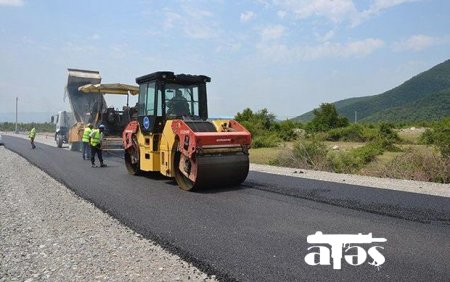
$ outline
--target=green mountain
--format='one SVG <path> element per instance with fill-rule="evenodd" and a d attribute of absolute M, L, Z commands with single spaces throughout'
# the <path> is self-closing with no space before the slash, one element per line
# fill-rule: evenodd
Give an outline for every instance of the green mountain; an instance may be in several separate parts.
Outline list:
<path fill-rule="evenodd" d="M 363 120 L 369 122 L 374 122 L 382 120 L 389 122 L 399 122 L 397 121 L 409 122 L 429 120 L 436 120 L 450 116 L 450 88 L 436 93 L 431 93 L 420 99 L 400 107 L 396 107 L 375 113 Z"/>
<path fill-rule="evenodd" d="M 376 122 L 381 120 L 395 122 L 439 119 L 450 115 L 449 96 L 450 98 L 450 60 L 443 62 L 428 70 L 413 77 L 399 86 L 378 95 L 346 99 L 334 103 L 339 114 L 346 116 L 350 120 L 354 120 L 354 114 L 357 110 L 358 121 Z M 292 119 L 303 122 L 313 119 L 313 115 L 312 111 Z"/>

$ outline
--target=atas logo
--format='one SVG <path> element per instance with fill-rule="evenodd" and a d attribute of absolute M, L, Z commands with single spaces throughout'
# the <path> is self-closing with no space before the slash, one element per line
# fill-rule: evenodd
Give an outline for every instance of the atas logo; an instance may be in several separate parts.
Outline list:
<path fill-rule="evenodd" d="M 308 248 L 309 253 L 305 257 L 305 262 L 309 265 L 331 265 L 331 257 L 333 261 L 333 269 L 341 269 L 342 257 L 344 256 L 345 261 L 349 264 L 355 266 L 361 265 L 366 261 L 368 256 L 370 256 L 369 264 L 374 266 L 379 269 L 385 261 L 385 257 L 379 251 L 385 248 L 378 246 L 371 246 L 367 250 L 361 246 L 356 246 L 354 245 L 371 244 L 378 242 L 386 242 L 386 238 L 373 238 L 371 233 L 364 235 L 360 233 L 358 234 L 324 234 L 319 231 L 314 234 L 307 236 L 307 243 L 316 245 Z M 331 246 L 329 247 L 323 245 L 325 244 Z"/>
<path fill-rule="evenodd" d="M 149 116 L 145 116 L 143 119 L 143 125 L 146 130 L 148 130 L 150 126 L 150 121 L 148 117 Z"/>

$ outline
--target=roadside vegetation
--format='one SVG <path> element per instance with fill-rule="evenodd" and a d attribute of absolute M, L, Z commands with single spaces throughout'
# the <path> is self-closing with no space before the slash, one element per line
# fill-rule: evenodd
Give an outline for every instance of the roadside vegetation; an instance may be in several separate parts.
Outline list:
<path fill-rule="evenodd" d="M 382 122 L 370 124 L 366 123 L 350 124 L 347 118 L 339 116 L 333 104 L 322 104 L 318 109 L 314 110 L 314 118 L 309 122 L 304 124 L 290 120 L 282 121 L 277 121 L 275 116 L 266 109 L 254 112 L 249 108 L 236 115 L 236 119 L 249 129 L 253 137 L 253 143 L 250 155 L 251 161 L 257 163 L 326 171 L 341 173 L 346 173 L 444 183 L 450 183 L 450 119 L 412 124 L 395 124 Z"/>
<path fill-rule="evenodd" d="M 35 127 L 37 132 L 54 132 L 55 130 L 55 125 L 51 123 L 18 123 L 18 130 L 23 132 L 23 131 L 27 132 L 31 130 L 34 126 Z M 15 131 L 15 123 L 9 122 L 2 122 L 4 123 L 0 123 L 0 131 Z"/>

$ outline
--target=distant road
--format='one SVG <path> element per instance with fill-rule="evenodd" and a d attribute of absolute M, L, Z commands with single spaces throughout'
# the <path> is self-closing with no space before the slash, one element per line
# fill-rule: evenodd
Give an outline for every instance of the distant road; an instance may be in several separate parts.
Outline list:
<path fill-rule="evenodd" d="M 108 157 L 106 169 L 90 168 L 89 162 L 81 160 L 81 154 L 41 144 L 33 151 L 25 139 L 3 136 L 6 147 L 18 153 L 69 187 L 76 193 L 146 237 L 153 239 L 163 246 L 204 270 L 223 279 L 249 281 L 264 281 L 327 280 L 334 281 L 367 280 L 415 281 L 422 280 L 446 281 L 450 275 L 450 198 L 445 198 L 364 187 L 252 172 L 243 186 L 217 190 L 213 188 L 201 193 L 193 193 L 180 190 L 172 180 L 159 176 L 135 177 L 127 174 L 121 159 Z M 305 238 L 317 231 L 335 234 L 373 233 L 374 237 L 386 238 L 382 252 L 387 262 L 379 269 L 366 263 L 360 266 L 349 266 L 343 259 L 342 270 L 333 270 L 331 266 L 310 266 L 303 260 L 310 246 Z"/>

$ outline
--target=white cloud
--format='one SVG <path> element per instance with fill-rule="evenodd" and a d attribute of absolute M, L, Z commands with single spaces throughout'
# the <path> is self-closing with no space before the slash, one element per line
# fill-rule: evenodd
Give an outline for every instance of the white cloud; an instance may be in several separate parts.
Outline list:
<path fill-rule="evenodd" d="M 305 0 L 273 0 L 274 4 L 280 8 L 285 11 L 290 11 L 300 19 L 304 19 L 313 16 L 318 16 L 327 18 L 335 22 L 339 22 L 353 16 L 356 12 L 356 8 L 351 0 L 336 0 L 332 1 L 328 0 L 317 0 L 313 1 Z"/>
<path fill-rule="evenodd" d="M 287 12 L 300 19 L 305 19 L 311 17 L 323 17 L 335 23 L 349 22 L 354 26 L 359 24 L 384 10 L 407 3 L 420 1 L 424 0 L 371 0 L 368 10 L 359 11 L 352 0 L 283 0 L 272 0 L 273 5 L 278 9 L 277 15 L 283 19 Z"/>
<path fill-rule="evenodd" d="M 419 0 L 374 0 L 369 9 L 367 10 L 372 13 L 376 13 L 383 10 L 406 3 L 412 2 L 416 2 Z"/>
<path fill-rule="evenodd" d="M 235 53 L 239 51 L 241 49 L 242 45 L 240 42 L 230 42 L 219 45 L 220 46 L 216 47 L 215 52 L 220 53 Z"/>
<path fill-rule="evenodd" d="M 355 26 L 368 19 L 369 18 L 378 14 L 384 10 L 400 5 L 407 3 L 414 2 L 423 1 L 421 0 L 374 0 L 368 9 L 361 12 L 355 17 L 353 19 L 352 25 Z"/>
<path fill-rule="evenodd" d="M 318 41 L 322 42 L 326 42 L 333 38 L 335 34 L 334 30 L 331 30 L 329 31 L 324 34 L 315 33 L 315 37 L 316 37 Z"/>
<path fill-rule="evenodd" d="M 282 19 L 286 17 L 287 13 L 287 12 L 283 10 L 281 10 L 277 11 L 278 18 L 279 17 Z"/>
<path fill-rule="evenodd" d="M 251 20 L 255 17 L 255 13 L 252 11 L 247 11 L 243 13 L 241 13 L 240 17 L 240 21 L 243 22 L 247 22 Z"/>
<path fill-rule="evenodd" d="M 187 36 L 194 39 L 208 39 L 215 38 L 219 35 L 218 34 L 214 28 L 204 25 L 195 23 L 191 23 L 189 22 L 184 24 L 183 30 L 186 36 Z"/>
<path fill-rule="evenodd" d="M 303 45 L 290 48 L 282 44 L 259 44 L 257 47 L 263 56 L 275 61 L 281 62 L 304 61 L 310 61 L 328 58 L 340 58 L 363 57 L 368 56 L 384 45 L 383 41 L 379 39 L 368 38 L 363 40 L 350 42 L 345 44 L 337 43 L 325 42 L 318 45 Z"/>
<path fill-rule="evenodd" d="M 166 11 L 165 14 L 165 19 L 163 23 L 163 29 L 166 30 L 172 29 L 178 21 L 180 21 L 182 18 L 178 13 L 170 11 Z"/>
<path fill-rule="evenodd" d="M 283 36 L 285 31 L 285 30 L 284 26 L 280 25 L 276 25 L 274 26 L 270 26 L 265 28 L 261 30 L 261 37 L 263 41 L 274 40 L 279 38 Z"/>
<path fill-rule="evenodd" d="M 24 1 L 22 0 L 0 0 L 0 6 L 22 6 L 24 5 Z"/>
<path fill-rule="evenodd" d="M 96 33 L 92 34 L 90 37 L 90 39 L 95 40 L 99 40 L 100 39 L 100 35 Z"/>
<path fill-rule="evenodd" d="M 213 17 L 213 13 L 211 11 L 199 9 L 188 6 L 184 6 L 183 9 L 184 11 L 189 17 L 197 19 L 202 19 L 206 17 Z"/>
<path fill-rule="evenodd" d="M 417 52 L 428 48 L 433 46 L 445 44 L 450 44 L 450 37 L 434 37 L 420 34 L 418 35 L 414 35 L 406 39 L 395 42 L 392 46 L 392 49 L 399 52 L 404 51 L 415 51 Z"/>
<path fill-rule="evenodd" d="M 207 10 L 195 9 L 191 7 L 187 6 L 183 6 L 180 12 L 175 12 L 166 8 L 165 15 L 165 19 L 162 26 L 165 31 L 178 28 L 182 30 L 185 35 L 190 38 L 197 39 L 207 39 L 214 38 L 218 36 L 218 32 L 214 21 L 214 17 L 213 13 Z"/>

